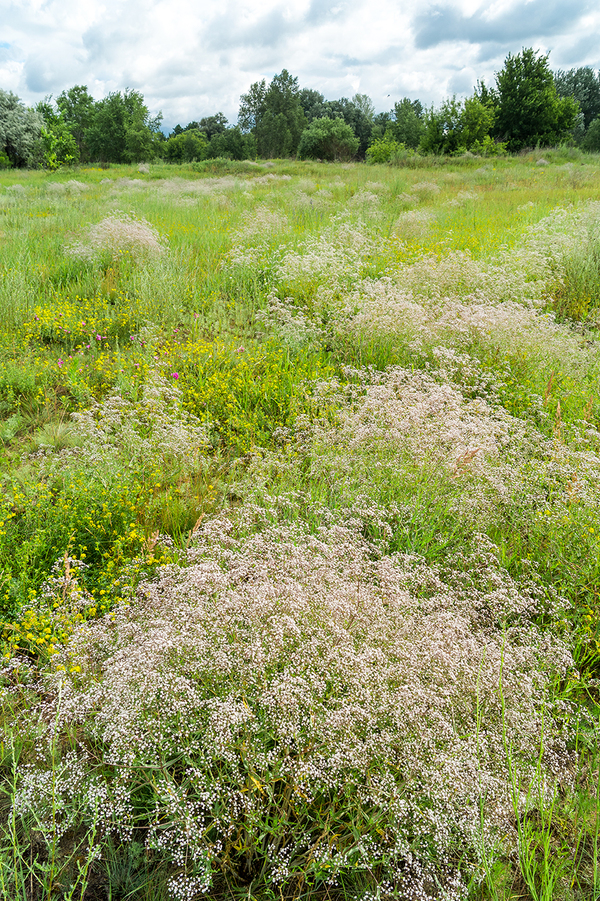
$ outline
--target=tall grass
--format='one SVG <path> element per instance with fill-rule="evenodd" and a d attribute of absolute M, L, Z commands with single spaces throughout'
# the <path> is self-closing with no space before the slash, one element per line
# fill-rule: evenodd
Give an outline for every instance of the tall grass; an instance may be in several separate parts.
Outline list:
<path fill-rule="evenodd" d="M 3 174 L 0 186 L 0 429 L 3 491 L 0 506 L 0 609 L 2 617 L 2 800 L 0 804 L 0 887 L 5 899 L 349 899 L 598 899 L 598 680 L 600 676 L 600 405 L 598 399 L 598 170 L 595 159 L 558 150 L 536 167 L 536 154 L 491 162 L 471 158 L 427 168 L 277 162 L 268 166 L 211 161 L 209 165 Z"/>

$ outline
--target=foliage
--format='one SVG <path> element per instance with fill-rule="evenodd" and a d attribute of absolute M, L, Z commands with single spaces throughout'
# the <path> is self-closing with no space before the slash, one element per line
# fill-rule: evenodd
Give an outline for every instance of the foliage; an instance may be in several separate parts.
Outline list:
<path fill-rule="evenodd" d="M 360 93 L 356 93 L 351 99 L 352 104 L 361 112 L 366 121 L 372 123 L 375 113 L 375 108 L 372 100 L 368 95 Z"/>
<path fill-rule="evenodd" d="M 290 156 L 296 153 L 302 131 L 307 124 L 302 106 L 297 78 L 292 77 L 285 69 L 279 74 L 275 76 L 267 87 L 266 80 L 254 83 L 246 94 L 241 96 L 238 118 L 238 124 L 243 132 L 251 132 L 256 140 L 257 154 L 262 157 L 281 157 Z"/>
<path fill-rule="evenodd" d="M 76 85 L 71 88 L 62 92 L 56 99 L 56 105 L 60 113 L 60 118 L 70 130 L 76 142 L 81 158 L 85 160 L 89 158 L 85 138 L 86 130 L 91 126 L 95 108 L 95 102 L 85 85 Z"/>
<path fill-rule="evenodd" d="M 389 128 L 395 140 L 412 149 L 417 149 L 424 133 L 423 108 L 419 101 L 412 101 L 406 97 L 394 104 L 393 121 Z"/>
<path fill-rule="evenodd" d="M 285 69 L 278 75 L 274 76 L 264 95 L 264 110 L 255 128 L 258 156 L 270 158 L 291 156 L 296 153 L 302 132 L 306 123 L 299 97 L 298 78 L 291 76 Z"/>
<path fill-rule="evenodd" d="M 251 132 L 255 133 L 266 111 L 266 103 L 267 87 L 266 80 L 263 79 L 259 82 L 253 83 L 246 94 L 241 95 L 238 116 L 238 123 L 241 129 L 245 132 Z"/>
<path fill-rule="evenodd" d="M 589 152 L 596 153 L 600 153 L 600 116 L 592 121 L 582 141 L 582 148 Z"/>
<path fill-rule="evenodd" d="M 133 90 L 127 90 L 123 93 L 113 92 L 95 104 L 90 123 L 83 133 L 92 158 L 112 162 L 136 162 L 152 159 L 157 150 L 158 132 L 161 116 L 152 119 L 141 94 Z"/>
<path fill-rule="evenodd" d="M 367 95 L 357 94 L 350 100 L 344 98 L 334 101 L 327 101 L 320 92 L 309 89 L 303 89 L 299 94 L 301 103 L 308 123 L 312 122 L 316 119 L 328 118 L 332 119 L 341 118 L 351 127 L 354 133 L 359 139 L 358 154 L 363 157 L 370 141 L 375 117 L 373 103 Z"/>
<path fill-rule="evenodd" d="M 352 129 L 359 140 L 358 154 L 364 156 L 371 137 L 373 120 L 369 106 L 362 101 L 358 105 L 345 98 L 334 101 L 327 101 L 325 115 L 331 118 L 341 117 Z M 363 97 L 367 95 L 359 95 Z"/>
<path fill-rule="evenodd" d="M 366 158 L 369 163 L 386 163 L 399 154 L 405 149 L 405 145 L 395 140 L 390 130 L 384 137 L 373 140 L 367 149 Z"/>
<path fill-rule="evenodd" d="M 202 160 L 207 158 L 209 147 L 208 141 L 204 135 L 199 129 L 189 130 L 186 129 L 177 134 L 172 134 L 169 138 L 160 148 L 160 152 L 163 157 L 170 162 L 190 162 L 193 160 Z"/>
<path fill-rule="evenodd" d="M 71 165 L 79 161 L 79 148 L 71 131 L 64 122 L 58 121 L 42 128 L 41 136 L 43 148 L 43 165 L 50 170 L 54 170 L 64 165 Z"/>
<path fill-rule="evenodd" d="M 341 161 L 353 159 L 359 147 L 359 140 L 349 125 L 341 118 L 333 118 L 323 117 L 312 121 L 310 125 L 303 131 L 298 150 L 299 159 L 321 159 L 331 161 Z"/>
<path fill-rule="evenodd" d="M 516 55 L 508 55 L 503 68 L 496 76 L 495 96 L 497 109 L 494 135 L 506 143 L 509 152 L 515 152 L 527 147 L 555 145 L 567 137 L 575 124 L 578 110 L 577 102 L 570 96 L 559 97 L 551 70 L 548 64 L 548 55 L 538 54 L 531 48 L 526 48 Z"/>
<path fill-rule="evenodd" d="M 8 158 L 12 166 L 17 168 L 34 166 L 38 163 L 40 152 L 40 140 L 44 123 L 42 115 L 35 111 L 26 107 L 15 94 L 0 89 L 0 152 Z"/>
<path fill-rule="evenodd" d="M 494 111 L 490 106 L 486 105 L 475 95 L 463 101 L 457 101 L 455 97 L 446 101 L 437 109 L 432 108 L 426 112 L 423 132 L 420 143 L 420 150 L 425 153 L 446 154 L 456 154 L 468 151 L 480 152 L 491 147 L 490 133 L 494 122 Z"/>
<path fill-rule="evenodd" d="M 221 111 L 215 114 L 207 117 L 203 117 L 199 122 L 194 120 L 183 127 L 179 124 L 175 126 L 169 137 L 178 136 L 186 132 L 193 131 L 197 131 L 201 132 L 208 142 L 213 136 L 224 132 L 227 128 L 228 120 Z"/>
<path fill-rule="evenodd" d="M 586 132 L 592 121 L 600 115 L 600 71 L 596 72 L 588 66 L 566 70 L 559 70 L 554 73 L 554 80 L 558 97 L 571 97 L 579 104 L 579 108 L 583 116 L 583 127 Z"/>
<path fill-rule="evenodd" d="M 207 158 L 226 158 L 239 161 L 255 159 L 257 154 L 257 143 L 254 134 L 244 134 L 238 125 L 213 132 L 209 145 Z"/>
<path fill-rule="evenodd" d="M 356 94 L 352 101 L 345 98 L 328 102 L 320 92 L 309 89 L 299 90 L 297 82 L 285 71 L 275 77 L 268 87 L 265 81 L 255 83 L 247 94 L 242 95 L 239 116 L 239 124 L 245 130 L 250 130 L 256 135 L 259 156 L 288 155 L 295 152 L 299 145 L 300 135 L 307 124 L 327 118 L 331 120 L 342 119 L 358 139 L 359 143 L 356 153 L 364 154 L 371 138 L 374 116 L 372 101 L 365 95 Z M 331 158 L 322 154 L 322 158 Z"/>

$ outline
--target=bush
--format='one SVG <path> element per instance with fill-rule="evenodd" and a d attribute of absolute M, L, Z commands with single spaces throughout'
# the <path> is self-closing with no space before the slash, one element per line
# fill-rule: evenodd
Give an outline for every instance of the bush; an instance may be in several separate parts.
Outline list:
<path fill-rule="evenodd" d="M 371 143 L 366 153 L 367 162 L 372 163 L 387 163 L 394 157 L 401 156 L 406 149 L 404 144 L 393 139 L 390 135 L 387 134 L 382 138 L 377 139 Z"/>
<path fill-rule="evenodd" d="M 592 121 L 586 133 L 581 145 L 584 150 L 597 153 L 600 152 L 600 116 Z"/>
<path fill-rule="evenodd" d="M 163 155 L 165 159 L 170 162 L 189 162 L 197 160 L 201 161 L 207 158 L 209 145 L 204 135 L 198 130 L 190 130 L 170 138 L 164 143 Z"/>
<path fill-rule="evenodd" d="M 340 118 L 331 119 L 324 117 L 313 121 L 309 127 L 303 131 L 298 150 L 299 159 L 321 159 L 329 161 L 346 161 L 352 159 L 358 151 L 359 141 L 351 127 Z"/>

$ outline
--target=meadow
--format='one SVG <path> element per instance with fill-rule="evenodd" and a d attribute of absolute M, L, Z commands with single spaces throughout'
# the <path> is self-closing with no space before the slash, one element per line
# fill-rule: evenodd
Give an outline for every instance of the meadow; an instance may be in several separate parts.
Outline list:
<path fill-rule="evenodd" d="M 411 167 L 276 161 L 2 172 L 0 176 L 0 697 L 1 703 L 0 890 L 5 901 L 227 901 L 388 901 L 598 901 L 600 897 L 600 343 L 600 168 L 597 157 L 559 149 L 506 158 L 414 159 Z"/>

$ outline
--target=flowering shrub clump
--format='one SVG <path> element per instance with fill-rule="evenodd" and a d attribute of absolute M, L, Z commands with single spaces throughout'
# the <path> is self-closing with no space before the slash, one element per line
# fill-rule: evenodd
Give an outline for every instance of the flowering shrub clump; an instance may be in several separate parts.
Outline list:
<path fill-rule="evenodd" d="M 95 224 L 89 227 L 81 239 L 65 245 L 65 254 L 82 260 L 107 259 L 115 261 L 125 254 L 136 260 L 151 257 L 161 257 L 165 252 L 166 246 L 164 240 L 150 223 L 133 215 L 117 211 Z"/>
<path fill-rule="evenodd" d="M 109 617 L 77 625 L 66 648 L 52 659 L 57 674 L 48 684 L 52 727 L 75 725 L 101 744 L 128 806 L 104 807 L 105 828 L 126 832 L 135 825 L 133 794 L 141 777 L 153 786 L 143 816 L 149 817 L 148 848 L 158 848 L 181 867 L 173 897 L 207 891 L 220 871 L 242 881 L 265 871 L 273 883 L 286 890 L 306 879 L 334 886 L 350 872 L 377 873 L 384 896 L 411 890 L 431 898 L 436 882 L 466 898 L 466 879 L 481 866 L 480 805 L 484 805 L 488 853 L 501 838 L 508 846 L 515 841 L 506 758 L 508 749 L 522 779 L 534 779 L 543 719 L 544 745 L 554 768 L 543 778 L 568 780 L 569 760 L 558 709 L 544 708 L 547 682 L 573 665 L 565 644 L 535 625 L 542 610 L 548 616 L 545 594 L 532 583 L 516 584 L 499 565 L 496 549 L 481 536 L 473 549 L 440 570 L 411 555 L 383 555 L 351 526 L 331 525 L 312 534 L 303 527 L 267 526 L 271 511 L 250 505 L 242 510 L 237 530 L 228 519 L 213 519 L 199 530 L 185 567 L 164 567 L 157 582 L 143 585 L 136 602 Z M 112 776 L 102 791 L 113 792 Z"/>

